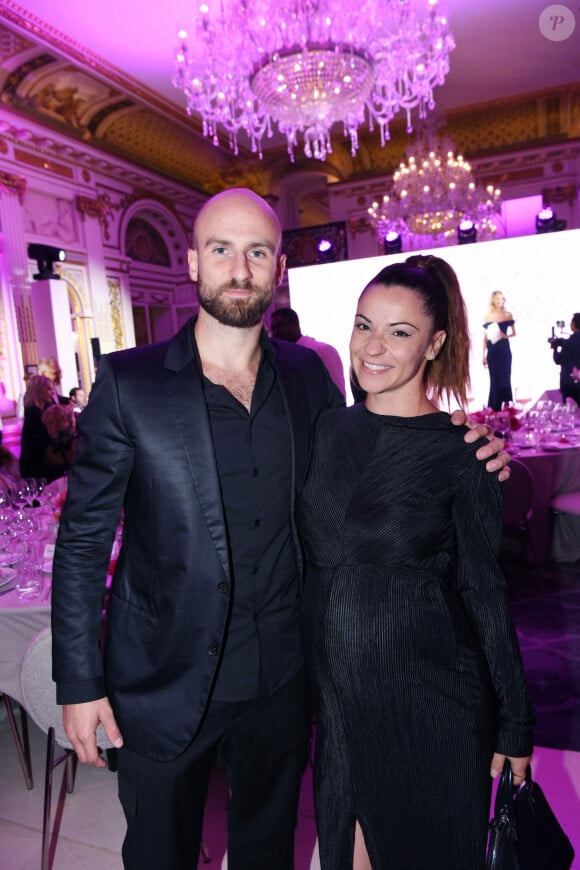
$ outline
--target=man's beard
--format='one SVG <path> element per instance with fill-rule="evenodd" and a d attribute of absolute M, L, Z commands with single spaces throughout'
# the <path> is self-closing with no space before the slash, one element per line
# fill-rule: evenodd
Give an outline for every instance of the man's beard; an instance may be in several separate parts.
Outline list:
<path fill-rule="evenodd" d="M 247 282 L 238 282 L 234 280 L 217 288 L 208 287 L 199 276 L 198 285 L 198 298 L 200 306 L 211 316 L 224 325 L 241 328 L 248 328 L 257 325 L 273 299 L 274 289 L 273 285 L 260 286 Z M 249 290 L 253 292 L 252 296 L 245 299 L 234 299 L 224 297 L 225 292 L 230 289 Z"/>

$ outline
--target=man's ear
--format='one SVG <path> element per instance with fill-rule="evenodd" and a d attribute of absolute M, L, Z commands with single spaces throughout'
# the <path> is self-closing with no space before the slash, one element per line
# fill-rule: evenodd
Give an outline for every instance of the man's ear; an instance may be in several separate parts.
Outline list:
<path fill-rule="evenodd" d="M 194 249 L 190 248 L 188 251 L 188 258 L 189 274 L 192 281 L 198 281 L 198 252 Z"/>
<path fill-rule="evenodd" d="M 276 281 L 276 288 L 280 285 L 283 277 L 286 266 L 286 262 L 287 258 L 285 254 L 279 254 L 277 261 L 277 265 L 275 281 Z"/>

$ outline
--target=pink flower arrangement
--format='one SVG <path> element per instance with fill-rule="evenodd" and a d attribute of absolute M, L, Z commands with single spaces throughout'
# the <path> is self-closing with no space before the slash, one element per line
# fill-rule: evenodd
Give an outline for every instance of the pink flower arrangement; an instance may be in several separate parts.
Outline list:
<path fill-rule="evenodd" d="M 63 506 L 66 499 L 67 490 L 65 489 L 52 496 L 51 503 L 53 506 L 53 515 L 56 522 L 59 521 Z"/>
<path fill-rule="evenodd" d="M 499 419 L 498 415 L 507 415 L 509 422 L 509 430 L 516 431 L 521 428 L 522 424 L 519 415 L 522 409 L 511 406 L 495 412 L 492 408 L 486 407 L 469 415 L 471 420 L 478 423 L 489 423 L 493 425 L 494 420 L 501 419 L 506 420 L 505 416 Z"/>

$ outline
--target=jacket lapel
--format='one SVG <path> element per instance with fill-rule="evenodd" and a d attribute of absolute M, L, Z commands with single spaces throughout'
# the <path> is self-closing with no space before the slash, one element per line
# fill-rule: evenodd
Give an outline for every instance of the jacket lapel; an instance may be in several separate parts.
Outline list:
<path fill-rule="evenodd" d="M 191 332 L 194 322 L 193 318 L 170 340 L 165 360 L 166 375 L 165 390 L 176 428 L 179 433 L 202 511 L 205 517 L 208 529 L 224 571 L 229 578 L 230 573 L 225 522 L 213 443 L 199 366 L 194 352 Z"/>

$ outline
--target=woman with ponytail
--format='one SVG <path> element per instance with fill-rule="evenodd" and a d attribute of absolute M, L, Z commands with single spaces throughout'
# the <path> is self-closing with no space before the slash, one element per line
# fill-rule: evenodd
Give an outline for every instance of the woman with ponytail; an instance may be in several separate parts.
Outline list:
<path fill-rule="evenodd" d="M 317 430 L 309 477 L 297 510 L 307 565 L 303 604 L 304 638 L 318 721 L 315 773 L 315 799 L 322 870 L 349 870 L 366 867 L 376 870 L 480 870 L 484 868 L 491 781 L 502 769 L 505 756 L 510 759 L 516 784 L 522 781 L 532 749 L 532 716 L 517 639 L 509 613 L 504 580 L 496 558 L 501 534 L 501 489 L 495 475 L 487 474 L 463 434 L 438 407 L 440 397 L 454 398 L 464 404 L 468 382 L 469 337 L 465 307 L 456 275 L 446 262 L 436 257 L 415 256 L 382 270 L 361 292 L 350 344 L 352 372 L 366 396 L 363 403 L 325 413 Z"/>

